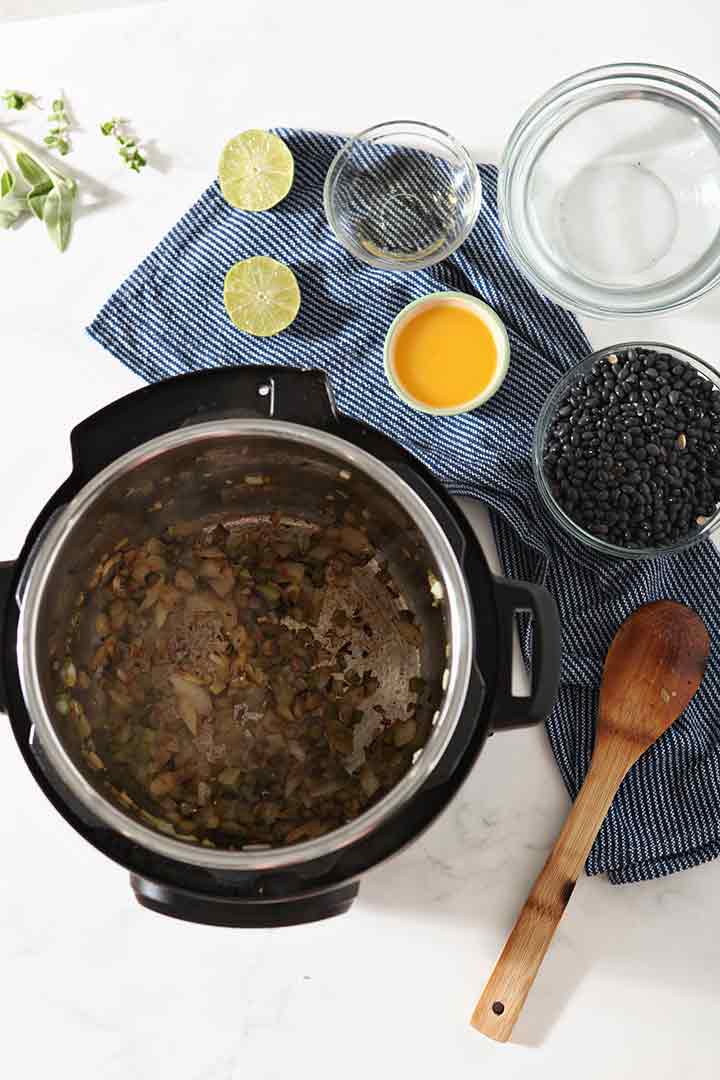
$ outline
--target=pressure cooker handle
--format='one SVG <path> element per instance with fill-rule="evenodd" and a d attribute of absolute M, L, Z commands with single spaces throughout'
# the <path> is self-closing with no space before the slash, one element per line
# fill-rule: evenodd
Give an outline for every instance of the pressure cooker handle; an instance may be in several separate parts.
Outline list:
<path fill-rule="evenodd" d="M 345 913 L 351 906 L 358 892 L 358 883 L 352 882 L 312 895 L 276 900 L 250 901 L 210 895 L 187 889 L 163 884 L 132 874 L 131 884 L 137 900 L 143 906 L 160 914 L 195 923 L 236 928 L 267 928 L 298 925 L 321 920 Z"/>
<path fill-rule="evenodd" d="M 503 730 L 526 726 L 543 721 L 549 714 L 555 702 L 559 683 L 561 651 L 560 623 L 556 604 L 549 592 L 542 586 L 508 579 L 494 578 L 494 589 L 498 609 L 499 657 L 498 677 L 492 720 L 494 730 Z M 512 669 L 514 617 L 518 612 L 530 612 L 533 616 L 532 690 L 529 697 L 515 697 L 512 692 Z"/>
<path fill-rule="evenodd" d="M 270 418 L 330 429 L 336 425 L 338 418 L 330 387 L 323 372 L 315 370 L 300 370 L 274 366 L 217 367 L 179 376 L 152 384 L 120 399 L 81 422 L 72 432 L 71 441 L 75 471 L 84 482 L 125 453 L 151 439 L 186 425 L 214 420 L 241 418 Z"/>
<path fill-rule="evenodd" d="M 12 593 L 12 583 L 14 579 L 15 564 L 11 562 L 0 562 L 0 712 L 7 712 L 7 694 L 3 670 L 4 664 L 4 632 L 7 616 L 7 610 Z"/>

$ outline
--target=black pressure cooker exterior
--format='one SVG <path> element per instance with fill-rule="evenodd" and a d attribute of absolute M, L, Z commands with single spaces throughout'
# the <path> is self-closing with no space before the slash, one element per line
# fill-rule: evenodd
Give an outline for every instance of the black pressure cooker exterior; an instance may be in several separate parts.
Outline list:
<path fill-rule="evenodd" d="M 73 472 L 37 517 L 16 563 L 0 563 L 0 712 L 7 710 L 20 751 L 40 787 L 67 822 L 95 847 L 129 870 L 138 902 L 158 912 L 199 923 L 237 927 L 294 925 L 346 912 L 356 895 L 360 876 L 417 837 L 447 805 L 471 769 L 488 735 L 495 730 L 519 727 L 544 720 L 554 701 L 559 677 L 560 637 L 557 612 L 551 596 L 541 587 L 497 578 L 491 574 L 479 543 L 461 511 L 425 467 L 393 441 L 372 428 L 337 413 L 324 374 L 276 367 L 233 367 L 193 373 L 148 386 L 117 401 L 82 422 L 71 434 Z M 208 870 L 150 852 L 91 817 L 40 763 L 31 746 L 32 724 L 21 690 L 16 653 L 18 614 L 15 592 L 20 575 L 47 520 L 101 470 L 138 445 L 184 425 L 230 417 L 275 418 L 325 430 L 362 448 L 399 474 L 418 493 L 442 525 L 463 569 L 473 604 L 477 653 L 465 703 L 449 746 L 423 787 L 388 822 L 343 850 L 288 868 L 260 872 Z M 517 611 L 531 611 L 535 621 L 532 695 L 516 699 L 511 692 L 513 621 Z"/>

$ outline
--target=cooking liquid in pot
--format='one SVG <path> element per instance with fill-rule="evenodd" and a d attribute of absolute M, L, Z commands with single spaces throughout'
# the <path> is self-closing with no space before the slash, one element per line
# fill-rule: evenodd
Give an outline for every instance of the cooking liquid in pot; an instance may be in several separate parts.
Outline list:
<path fill-rule="evenodd" d="M 398 782 L 429 737 L 434 706 L 419 674 L 422 631 L 369 540 L 362 515 L 348 510 L 337 525 L 327 527 L 273 515 L 239 523 L 175 524 L 136 547 L 129 537 L 102 558 L 61 645 L 56 642 L 57 710 L 73 728 L 85 760 L 124 805 L 160 830 L 219 847 L 290 844 L 318 836 L 357 816 Z"/>

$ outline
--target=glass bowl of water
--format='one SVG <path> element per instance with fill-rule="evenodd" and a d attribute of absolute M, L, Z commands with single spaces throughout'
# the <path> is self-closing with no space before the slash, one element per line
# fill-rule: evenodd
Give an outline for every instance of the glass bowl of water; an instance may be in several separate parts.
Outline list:
<path fill-rule="evenodd" d="M 463 243 L 475 223 L 481 206 L 481 182 L 477 167 L 463 146 L 447 132 L 435 126 L 413 121 L 393 121 L 371 127 L 350 139 L 338 152 L 328 171 L 324 187 L 324 205 L 328 222 L 338 242 L 357 258 L 373 267 L 388 270 L 412 270 L 430 266 L 446 258 Z"/>
<path fill-rule="evenodd" d="M 498 203 L 503 230 L 512 256 L 537 288 L 564 306 L 594 317 L 642 316 L 670 311 L 695 301 L 720 282 L 720 94 L 688 74 L 659 66 L 633 63 L 594 68 L 558 84 L 527 110 L 512 134 L 504 153 L 499 176 Z"/>

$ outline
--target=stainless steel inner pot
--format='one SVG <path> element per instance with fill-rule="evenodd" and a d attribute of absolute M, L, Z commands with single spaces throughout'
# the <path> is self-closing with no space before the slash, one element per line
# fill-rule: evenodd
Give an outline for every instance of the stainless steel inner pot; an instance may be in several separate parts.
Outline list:
<path fill-rule="evenodd" d="M 135 448 L 98 474 L 50 522 L 36 544 L 19 587 L 18 663 L 24 696 L 33 725 L 32 748 L 48 773 L 65 787 L 89 818 L 113 829 L 144 848 L 182 862 L 216 870 L 264 870 L 297 864 L 340 850 L 374 830 L 412 797 L 432 772 L 452 736 L 466 696 L 474 651 L 472 609 L 464 576 L 447 536 L 427 505 L 403 479 L 376 458 L 338 437 L 313 428 L 279 421 L 230 419 L 186 426 Z M 261 850 L 227 850 L 197 845 L 146 824 L 117 797 L 105 774 L 87 767 L 67 721 L 54 708 L 57 683 L 51 664 L 50 642 L 66 627 L 100 557 L 126 535 L 137 543 L 177 521 L 245 521 L 279 512 L 288 523 L 321 524 L 333 519 L 337 505 L 349 502 L 367 509 L 369 536 L 423 630 L 423 644 L 413 657 L 398 650 L 392 634 L 393 612 L 376 605 L 385 636 L 376 658 L 382 670 L 380 694 L 397 695 L 397 664 L 422 676 L 429 687 L 435 720 L 429 740 L 401 781 L 382 799 L 346 825 L 316 839 L 286 847 Z M 365 588 L 361 579 L 352 587 Z"/>

